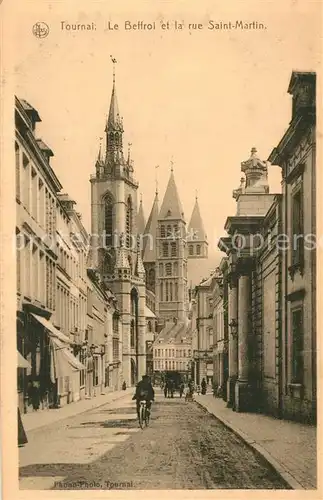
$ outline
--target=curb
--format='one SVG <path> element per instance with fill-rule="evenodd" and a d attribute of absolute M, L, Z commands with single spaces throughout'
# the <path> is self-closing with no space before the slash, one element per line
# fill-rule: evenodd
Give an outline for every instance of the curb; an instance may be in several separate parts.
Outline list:
<path fill-rule="evenodd" d="M 32 427 L 28 429 L 28 423 L 27 425 L 23 422 L 24 427 L 26 432 L 33 432 L 45 427 L 55 424 L 57 422 L 63 421 L 63 420 L 71 418 L 78 415 L 81 415 L 87 412 L 101 407 L 114 402 L 123 398 L 131 394 L 131 391 L 120 394 L 119 396 L 112 399 L 108 401 L 102 402 L 97 405 L 93 405 L 76 413 L 69 415 L 60 416 L 55 420 L 51 422 L 43 423 L 34 427 Z M 109 394 L 108 392 L 107 395 Z"/>
<path fill-rule="evenodd" d="M 215 414 L 208 408 L 198 401 L 196 399 L 195 401 L 198 405 L 223 424 L 235 434 L 243 440 L 248 446 L 254 450 L 259 454 L 270 464 L 286 483 L 291 489 L 296 490 L 306 490 L 285 468 L 282 464 L 277 461 L 263 446 L 239 429 L 235 427 L 229 422 L 226 419 Z"/>

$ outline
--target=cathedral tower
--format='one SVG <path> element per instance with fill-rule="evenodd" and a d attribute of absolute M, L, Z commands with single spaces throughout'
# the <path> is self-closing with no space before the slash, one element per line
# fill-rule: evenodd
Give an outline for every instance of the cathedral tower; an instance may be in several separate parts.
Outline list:
<path fill-rule="evenodd" d="M 196 197 L 195 203 L 190 221 L 188 227 L 187 235 L 188 251 L 187 255 L 189 259 L 204 258 L 208 258 L 208 246 L 207 237 L 200 212 L 197 195 Z"/>
<path fill-rule="evenodd" d="M 186 317 L 188 304 L 187 289 L 187 270 L 186 247 L 186 226 L 183 209 L 181 203 L 178 193 L 172 168 L 169 180 L 158 218 L 157 228 L 156 249 L 156 315 L 162 320 L 173 319 L 184 320 Z"/>
<path fill-rule="evenodd" d="M 115 362 L 122 360 L 123 373 L 119 373 L 118 387 L 125 380 L 128 386 L 135 383 L 145 371 L 145 273 L 137 238 L 137 194 L 138 184 L 134 176 L 134 169 L 129 146 L 127 158 L 125 159 L 123 149 L 123 121 L 119 111 L 116 88 L 114 67 L 112 92 L 108 117 L 105 128 L 105 155 L 100 148 L 95 167 L 95 174 L 91 176 L 91 266 L 97 270 L 101 280 L 107 288 L 111 289 L 118 299 L 119 313 L 119 320 L 114 322 L 113 344 Z"/>

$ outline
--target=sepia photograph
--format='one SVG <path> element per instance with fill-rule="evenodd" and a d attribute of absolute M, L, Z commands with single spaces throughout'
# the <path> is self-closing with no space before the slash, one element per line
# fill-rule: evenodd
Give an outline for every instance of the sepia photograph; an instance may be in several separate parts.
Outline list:
<path fill-rule="evenodd" d="M 317 111 L 322 12 L 320 2 L 291 1 L 274 2 L 203 2 L 196 6 L 194 2 L 140 3 L 134 8 L 127 1 L 89 4 L 33 2 L 22 7 L 15 23 L 12 62 L 13 87 L 10 104 L 14 126 L 8 155 L 12 157 L 12 189 L 6 189 L 15 213 L 0 209 L 9 229 L 5 249 L 12 257 L 2 276 L 3 299 L 13 303 L 10 328 L 3 327 L 2 338 L 11 337 L 14 353 L 5 347 L 1 357 L 15 357 L 16 383 L 10 427 L 17 415 L 16 447 L 19 490 L 65 491 L 116 490 L 230 490 L 317 490 L 318 361 L 317 356 L 317 272 L 319 251 L 323 241 L 317 228 L 319 188 L 317 169 Z M 12 284 L 13 294 L 3 286 L 6 275 Z M 2 374 L 4 387 L 9 383 L 5 368 Z"/>

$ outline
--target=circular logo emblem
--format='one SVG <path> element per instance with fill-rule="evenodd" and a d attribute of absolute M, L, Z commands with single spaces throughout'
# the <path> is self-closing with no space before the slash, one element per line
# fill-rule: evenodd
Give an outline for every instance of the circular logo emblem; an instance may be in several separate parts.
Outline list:
<path fill-rule="evenodd" d="M 33 29 L 32 29 L 34 36 L 36 36 L 38 38 L 44 38 L 48 36 L 49 32 L 49 27 L 46 23 L 42 22 L 38 22 L 33 25 Z"/>

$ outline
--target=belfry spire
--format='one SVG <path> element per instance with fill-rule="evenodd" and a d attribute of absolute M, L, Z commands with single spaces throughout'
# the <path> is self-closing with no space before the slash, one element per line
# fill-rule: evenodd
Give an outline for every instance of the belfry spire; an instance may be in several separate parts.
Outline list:
<path fill-rule="evenodd" d="M 117 62 L 114 57 L 110 56 L 111 60 L 113 64 L 113 84 L 108 117 L 105 129 L 107 142 L 107 146 L 106 149 L 108 158 L 112 154 L 122 154 L 122 143 L 123 127 L 122 118 L 120 115 L 117 97 L 116 88 L 115 66 Z"/>

